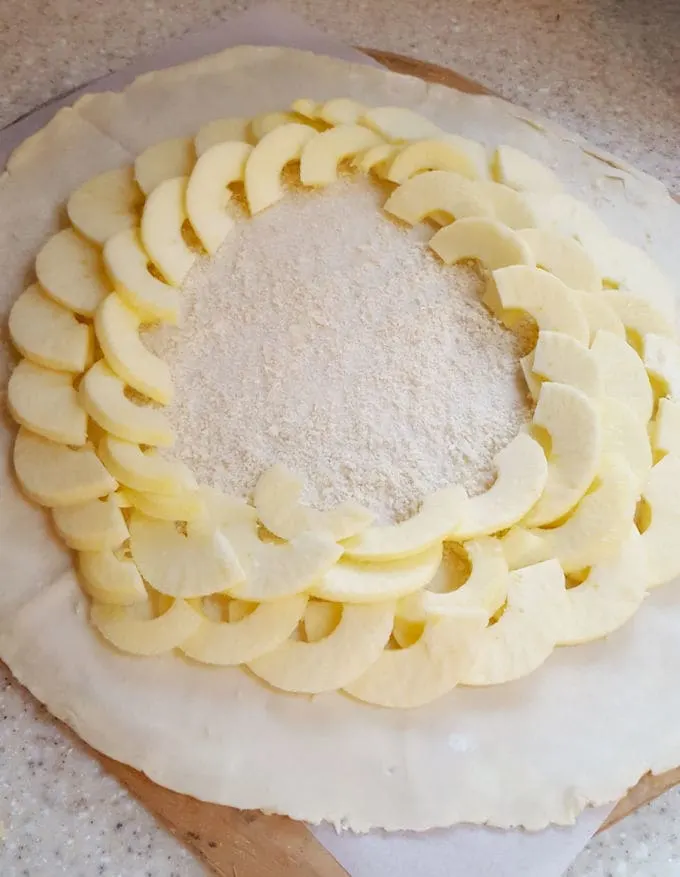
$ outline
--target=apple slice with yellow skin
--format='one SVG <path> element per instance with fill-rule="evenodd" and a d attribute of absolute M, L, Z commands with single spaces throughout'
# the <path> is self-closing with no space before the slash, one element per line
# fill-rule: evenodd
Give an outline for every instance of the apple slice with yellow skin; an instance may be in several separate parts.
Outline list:
<path fill-rule="evenodd" d="M 612 308 L 599 296 L 580 290 L 570 289 L 571 295 L 578 303 L 587 321 L 589 330 L 589 343 L 592 343 L 598 331 L 606 331 L 624 340 L 626 339 L 625 327 Z"/>
<path fill-rule="evenodd" d="M 23 491 L 33 500 L 43 506 L 52 507 L 77 504 L 108 495 L 117 489 L 117 483 L 97 457 L 93 449 L 89 447 L 71 448 L 63 444 L 56 444 L 21 427 L 15 441 L 13 459 L 16 474 Z"/>
<path fill-rule="evenodd" d="M 195 150 L 198 157 L 217 144 L 231 141 L 248 142 L 250 121 L 247 117 L 232 117 L 211 121 L 200 128 L 194 139 Z"/>
<path fill-rule="evenodd" d="M 141 576 L 132 560 L 126 557 L 122 547 L 116 550 L 84 551 L 78 553 L 78 567 L 86 592 L 98 602 L 114 605 L 129 605 L 146 602 L 148 595 Z"/>
<path fill-rule="evenodd" d="M 466 498 L 464 489 L 454 486 L 437 491 L 423 501 L 420 511 L 409 519 L 400 523 L 386 526 L 369 528 L 358 536 L 344 543 L 345 556 L 355 561 L 377 562 L 401 559 L 420 554 L 445 539 L 451 537 L 460 520 Z"/>
<path fill-rule="evenodd" d="M 247 664 L 250 670 L 273 687 L 286 691 L 313 694 L 344 688 L 364 673 L 380 656 L 390 637 L 394 616 L 394 602 L 387 601 L 374 604 L 344 606 L 340 622 L 330 635 L 316 642 L 312 643 L 289 639 L 276 649 Z"/>
<path fill-rule="evenodd" d="M 187 466 L 179 460 L 163 457 L 154 448 L 143 449 L 137 444 L 120 439 L 110 434 L 105 434 L 98 446 L 98 452 L 107 469 L 125 486 L 139 492 L 174 495 L 198 489 L 198 485 L 193 475 Z"/>
<path fill-rule="evenodd" d="M 324 186 L 338 180 L 338 165 L 344 160 L 382 143 L 382 138 L 371 130 L 360 125 L 341 125 L 322 132 L 305 144 L 300 157 L 300 180 L 304 186 Z"/>
<path fill-rule="evenodd" d="M 598 363 L 602 377 L 605 395 L 627 404 L 644 424 L 649 420 L 652 414 L 654 399 L 652 388 L 643 362 L 633 348 L 624 340 L 601 330 L 596 335 L 590 348 Z"/>
<path fill-rule="evenodd" d="M 659 458 L 667 453 L 680 457 L 680 402 L 676 402 L 668 398 L 660 398 L 656 416 L 650 430 L 650 435 L 655 455 Z"/>
<path fill-rule="evenodd" d="M 36 274 L 41 287 L 52 299 L 75 313 L 87 317 L 92 317 L 100 304 L 112 289 L 105 273 L 100 249 L 70 228 L 61 231 L 50 238 L 38 253 L 36 260 Z"/>
<path fill-rule="evenodd" d="M 87 181 L 72 194 L 67 203 L 67 213 L 72 224 L 82 235 L 97 244 L 103 245 L 106 240 L 123 229 L 133 227 L 138 224 L 140 211 L 143 203 L 143 195 L 135 180 L 132 166 L 105 172 Z"/>
<path fill-rule="evenodd" d="M 546 560 L 550 559 L 550 552 L 540 535 L 520 526 L 513 526 L 499 540 L 504 557 L 510 571 L 514 571 L 523 567 L 528 567 Z"/>
<path fill-rule="evenodd" d="M 496 220 L 480 217 L 469 217 L 460 219 L 438 230 L 429 241 L 429 247 L 448 265 L 469 260 L 478 261 L 489 271 L 516 265 L 532 266 L 534 262 L 530 250 L 518 235 L 507 226 Z"/>
<path fill-rule="evenodd" d="M 346 98 L 334 98 L 322 104 L 316 111 L 316 117 L 333 126 L 348 125 L 354 125 L 358 124 L 368 108 L 353 100 Z M 307 115 L 306 112 L 301 115 Z"/>
<path fill-rule="evenodd" d="M 140 228 L 142 243 L 150 259 L 168 283 L 177 287 L 181 285 L 196 259 L 196 254 L 186 242 L 183 236 L 183 227 L 187 219 L 186 206 L 185 202 L 188 177 L 182 176 L 166 180 L 156 187 L 146 200 L 142 214 Z"/>
<path fill-rule="evenodd" d="M 233 666 L 252 661 L 276 649 L 293 634 L 304 614 L 307 598 L 303 595 L 295 595 L 272 603 L 261 603 L 253 612 L 236 622 L 214 621 L 204 617 L 195 633 L 181 645 L 181 649 L 188 658 L 203 663 L 221 666 Z"/>
<path fill-rule="evenodd" d="M 593 260 L 579 242 L 572 238 L 564 236 L 550 229 L 541 229 L 528 228 L 519 230 L 518 234 L 527 243 L 535 258 L 537 266 L 551 273 L 572 289 L 599 293 L 602 289 L 602 279 Z"/>
<path fill-rule="evenodd" d="M 479 192 L 474 183 L 459 174 L 441 170 L 435 170 L 416 175 L 399 186 L 388 198 L 383 209 L 388 213 L 411 225 L 414 225 L 440 211 L 455 220 L 473 217 L 493 217 L 493 207 L 490 201 Z"/>
<path fill-rule="evenodd" d="M 186 196 L 186 209 L 192 226 L 208 253 L 214 254 L 236 223 L 226 208 L 232 196 L 229 186 L 244 179 L 246 164 L 253 148 L 248 144 L 239 142 L 226 142 L 218 144 L 207 151 L 200 157 L 189 179 Z"/>
<path fill-rule="evenodd" d="M 156 187 L 166 180 L 190 175 L 196 161 L 196 152 L 193 139 L 189 138 L 175 138 L 154 144 L 139 154 L 135 161 L 134 170 L 137 183 L 147 197 Z"/>
<path fill-rule="evenodd" d="M 87 414 L 79 403 L 78 394 L 73 385 L 74 375 L 41 367 L 24 358 L 13 371 L 8 384 L 7 396 L 9 411 L 15 420 L 30 431 L 59 444 L 81 446 L 87 442 Z"/>
<path fill-rule="evenodd" d="M 174 600 L 168 609 L 159 616 L 141 617 L 137 614 L 137 606 L 128 607 L 94 603 L 90 613 L 90 619 L 93 625 L 108 642 L 122 652 L 142 656 L 162 655 L 179 646 L 193 635 L 201 623 L 201 617 L 185 600 Z"/>
<path fill-rule="evenodd" d="M 604 396 L 598 402 L 602 431 L 602 453 L 607 456 L 617 454 L 624 458 L 630 468 L 639 492 L 646 480 L 653 462 L 647 425 L 626 405 L 618 400 Z"/>
<path fill-rule="evenodd" d="M 467 500 L 463 505 L 460 517 L 450 534 L 453 539 L 460 541 L 492 534 L 510 527 L 524 517 L 538 501 L 545 489 L 548 476 L 548 466 L 544 452 L 539 443 L 527 434 L 521 433 L 496 456 L 494 463 L 497 473 L 495 481 L 487 491 Z"/>
<path fill-rule="evenodd" d="M 423 116 L 407 108 L 389 106 L 385 107 L 369 108 L 360 120 L 362 125 L 366 125 L 390 142 L 402 143 L 411 141 L 437 137 L 443 134 L 442 130 Z"/>
<path fill-rule="evenodd" d="M 289 163 L 299 160 L 305 145 L 319 134 L 307 124 L 291 123 L 276 128 L 259 141 L 252 151 L 246 165 L 244 180 L 246 197 L 251 214 L 259 213 L 284 197 L 285 191 L 281 178 L 283 170 Z"/>
<path fill-rule="evenodd" d="M 680 574 L 680 545 L 678 538 L 680 523 L 680 458 L 672 454 L 668 454 L 651 469 L 642 493 L 644 504 L 638 517 L 638 525 L 642 532 L 642 540 L 648 563 L 649 587 L 655 587 L 670 581 Z"/>
<path fill-rule="evenodd" d="M 173 444 L 174 435 L 167 419 L 161 412 L 153 408 L 136 404 L 129 400 L 125 394 L 125 383 L 115 374 L 104 360 L 99 360 L 86 373 L 80 385 L 80 400 L 84 409 L 102 429 L 124 440 L 141 444 L 165 446 Z"/>
<path fill-rule="evenodd" d="M 514 230 L 521 230 L 534 225 L 533 212 L 527 203 L 525 195 L 501 183 L 489 180 L 479 180 L 480 193 L 491 201 L 494 208 L 496 218 L 505 225 Z M 533 260 L 530 264 L 536 264 Z"/>
<path fill-rule="evenodd" d="M 565 384 L 582 392 L 591 399 L 596 400 L 602 396 L 603 388 L 598 363 L 588 348 L 569 335 L 548 330 L 539 331 L 538 340 L 533 352 L 526 357 L 530 362 L 532 372 L 544 381 Z"/>
<path fill-rule="evenodd" d="M 174 325 L 178 324 L 180 312 L 180 302 L 179 291 L 152 274 L 148 255 L 142 246 L 138 228 L 123 230 L 109 239 L 103 249 L 104 264 L 114 284 L 116 293 L 132 308 L 137 312 L 142 320 L 152 322 L 158 320 Z"/>
<path fill-rule="evenodd" d="M 64 506 L 53 509 L 53 518 L 57 530 L 66 544 L 77 551 L 99 551 L 116 549 L 128 539 L 129 535 L 127 526 L 120 508 L 111 495 L 104 499 L 94 499 L 75 505 Z"/>
<path fill-rule="evenodd" d="M 441 139 L 430 139 L 418 141 L 405 146 L 398 154 L 390 166 L 387 177 L 391 182 L 402 184 L 421 172 L 437 170 L 453 172 L 474 181 L 478 176 L 475 164 L 465 150 L 451 142 Z"/>
<path fill-rule="evenodd" d="M 675 401 L 680 401 L 680 346 L 670 338 L 657 333 L 650 333 L 643 336 L 642 349 L 643 362 L 648 374 L 662 389 L 662 393 Z M 669 326 L 668 331 L 672 331 Z"/>
<path fill-rule="evenodd" d="M 351 161 L 351 165 L 359 171 L 366 174 L 373 173 L 380 178 L 384 179 L 391 162 L 399 151 L 401 147 L 393 144 L 383 143 L 356 154 Z"/>
<path fill-rule="evenodd" d="M 525 153 L 513 147 L 506 145 L 501 145 L 495 151 L 492 162 L 495 176 L 498 181 L 517 191 L 527 191 L 553 193 L 562 191 L 563 187 L 559 179 L 551 169 Z"/>

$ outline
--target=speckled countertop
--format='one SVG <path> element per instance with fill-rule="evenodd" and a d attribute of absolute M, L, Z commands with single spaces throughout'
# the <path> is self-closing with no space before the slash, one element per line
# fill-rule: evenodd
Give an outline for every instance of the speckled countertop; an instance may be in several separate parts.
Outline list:
<path fill-rule="evenodd" d="M 680 5 L 674 0 L 458 0 L 455 4 L 439 0 L 353 0 L 292 0 L 286 5 L 315 25 L 353 43 L 383 48 L 454 67 L 514 101 L 553 117 L 664 180 L 673 191 L 680 194 Z M 111 779 L 71 736 L 53 722 L 0 668 L 0 876 L 5 877 L 201 877 L 204 869 Z M 200 29 L 249 5 L 241 0 L 221 3 L 216 0 L 118 0 L 114 3 L 49 0 L 39 4 L 18 0 L 0 0 L 0 127 L 52 96 L 121 66 L 139 53 L 154 51 L 187 31 Z M 680 791 L 675 789 L 592 842 L 570 870 L 569 877 L 680 877 Z"/>

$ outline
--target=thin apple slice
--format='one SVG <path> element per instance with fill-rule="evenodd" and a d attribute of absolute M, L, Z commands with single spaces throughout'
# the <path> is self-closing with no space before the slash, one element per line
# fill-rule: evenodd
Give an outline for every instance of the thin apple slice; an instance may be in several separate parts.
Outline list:
<path fill-rule="evenodd" d="M 162 614 L 155 617 L 141 618 L 136 614 L 137 607 L 128 607 L 94 603 L 90 613 L 90 619 L 93 625 L 105 639 L 119 650 L 129 654 L 144 656 L 161 655 L 179 646 L 193 635 L 201 623 L 201 617 L 185 600 L 174 600 L 169 608 Z"/>
<path fill-rule="evenodd" d="M 597 361 L 603 378 L 604 394 L 629 406 L 644 424 L 650 419 L 653 410 L 654 396 L 645 366 L 636 352 L 626 341 L 607 332 L 599 331 L 590 348 Z"/>
<path fill-rule="evenodd" d="M 297 122 L 278 127 L 257 143 L 247 162 L 244 176 L 245 192 L 251 214 L 255 214 L 269 207 L 281 199 L 285 193 L 281 178 L 282 171 L 289 163 L 299 160 L 305 145 L 319 134 L 311 127 Z"/>
<path fill-rule="evenodd" d="M 104 499 L 94 499 L 75 505 L 58 507 L 53 510 L 53 517 L 56 529 L 69 547 L 79 551 L 100 551 L 117 549 L 129 538 L 128 528 L 120 508 L 111 495 Z"/>
<path fill-rule="evenodd" d="M 605 396 L 600 399 L 598 404 L 602 429 L 602 453 L 608 456 L 617 454 L 624 458 L 630 468 L 639 492 L 646 480 L 652 465 L 652 454 L 647 424 L 637 417 L 630 407 L 618 400 Z"/>
<path fill-rule="evenodd" d="M 613 310 L 601 297 L 582 290 L 570 289 L 571 295 L 578 303 L 587 321 L 589 330 L 589 343 L 592 343 L 598 331 L 606 331 L 620 338 L 625 340 L 626 336 L 625 329 L 621 321 Z"/>
<path fill-rule="evenodd" d="M 656 416 L 654 422 L 651 426 L 650 435 L 655 454 L 659 456 L 670 454 L 680 457 L 680 403 L 667 398 L 660 398 Z"/>
<path fill-rule="evenodd" d="M 662 394 L 677 402 L 680 402 L 680 346 L 669 337 L 649 332 L 643 336 L 642 351 L 643 362 L 649 376 L 660 385 Z"/>
<path fill-rule="evenodd" d="M 248 142 L 250 120 L 245 117 L 230 117 L 211 121 L 200 128 L 194 140 L 196 153 L 198 157 L 217 144 L 231 141 Z"/>
<path fill-rule="evenodd" d="M 399 151 L 401 147 L 393 144 L 386 143 L 382 143 L 357 154 L 351 159 L 351 165 L 364 174 L 373 173 L 381 179 L 385 179 L 387 171 L 391 162 Z"/>
<path fill-rule="evenodd" d="M 36 260 L 36 275 L 43 290 L 54 300 L 75 313 L 89 318 L 93 316 L 99 305 L 111 291 L 110 285 L 106 277 L 100 249 L 70 228 L 61 231 L 51 237 L 38 253 Z"/>
<path fill-rule="evenodd" d="M 333 126 L 348 125 L 353 125 L 358 124 L 365 113 L 367 109 L 364 105 L 347 98 L 334 98 L 322 104 L 316 111 L 316 117 Z"/>
<path fill-rule="evenodd" d="M 91 551 L 78 552 L 78 567 L 86 592 L 98 602 L 114 605 L 131 605 L 145 602 L 148 597 L 142 578 L 133 561 L 126 556 L 123 547 L 115 550 Z"/>
<path fill-rule="evenodd" d="M 624 325 L 630 343 L 640 349 L 645 336 L 663 338 L 668 348 L 672 345 L 678 352 L 677 356 L 680 361 L 680 349 L 674 341 L 676 333 L 673 325 L 666 314 L 655 307 L 651 303 L 620 290 L 611 291 L 603 290 L 600 294 L 601 298 L 612 308 Z"/>
<path fill-rule="evenodd" d="M 382 143 L 382 138 L 371 130 L 360 125 L 341 125 L 322 132 L 305 144 L 300 157 L 300 179 L 304 186 L 326 186 L 338 179 L 338 165 L 344 160 Z"/>
<path fill-rule="evenodd" d="M 413 226 L 440 211 L 453 220 L 477 217 L 493 217 L 494 211 L 492 204 L 478 189 L 473 182 L 458 174 L 442 170 L 435 170 L 416 175 L 399 186 L 388 198 L 383 209 L 388 213 Z"/>
<path fill-rule="evenodd" d="M 85 445 L 87 438 L 87 414 L 80 404 L 78 394 L 73 385 L 74 375 L 44 368 L 24 358 L 14 370 L 8 384 L 7 397 L 9 410 L 14 420 L 32 432 L 59 444 L 78 446 Z"/>
<path fill-rule="evenodd" d="M 487 218 L 468 217 L 460 219 L 440 229 L 429 241 L 429 246 L 447 265 L 469 260 L 479 261 L 489 271 L 517 265 L 534 266 L 533 257 L 529 249 L 519 236 L 508 227 L 500 222 Z"/>
<path fill-rule="evenodd" d="M 68 216 L 74 227 L 87 238 L 100 245 L 104 244 L 106 240 L 123 229 L 133 227 L 138 224 L 139 215 L 143 202 L 143 195 L 135 180 L 132 166 L 108 171 L 89 180 L 77 189 L 68 200 L 67 207 Z"/>
<path fill-rule="evenodd" d="M 533 212 L 527 203 L 525 195 L 501 183 L 488 180 L 479 180 L 480 192 L 491 201 L 494 208 L 496 218 L 505 225 L 514 230 L 521 230 L 535 225 Z M 530 264 L 536 264 L 533 260 Z"/>
<path fill-rule="evenodd" d="M 429 139 L 416 142 L 408 145 L 402 149 L 391 164 L 387 177 L 391 182 L 402 184 L 416 175 L 424 171 L 446 171 L 453 172 L 471 180 L 477 179 L 478 175 L 476 166 L 466 150 L 450 141 L 439 139 Z"/>
<path fill-rule="evenodd" d="M 361 123 L 368 126 L 389 141 L 400 143 L 431 138 L 437 138 L 443 134 L 441 129 L 423 116 L 408 108 L 389 106 L 368 109 L 362 118 Z"/>
<path fill-rule="evenodd" d="M 196 161 L 196 152 L 193 139 L 189 138 L 175 138 L 157 143 L 141 152 L 135 160 L 134 170 L 137 183 L 147 197 L 154 189 L 163 182 L 170 179 L 190 175 Z"/>
<path fill-rule="evenodd" d="M 497 180 L 515 190 L 552 193 L 562 191 L 563 187 L 558 177 L 550 168 L 523 152 L 513 147 L 506 145 L 501 145 L 495 151 L 492 162 Z"/>
<path fill-rule="evenodd" d="M 499 540 L 509 570 L 511 571 L 530 566 L 550 559 L 550 551 L 541 537 L 540 533 L 535 533 L 520 526 L 513 526 Z"/>
<path fill-rule="evenodd" d="M 602 279 L 595 264 L 587 252 L 579 242 L 572 238 L 564 236 L 550 229 L 541 229 L 528 228 L 517 231 L 521 238 L 527 243 L 535 258 L 537 266 L 556 276 L 571 289 L 593 292 L 600 292 L 602 288 Z"/>
<path fill-rule="evenodd" d="M 198 489 L 195 478 L 187 466 L 178 460 L 161 456 L 154 448 L 143 449 L 138 444 L 123 440 L 107 433 L 99 443 L 98 452 L 107 469 L 122 484 L 134 490 L 149 493 L 174 495 Z"/>
<path fill-rule="evenodd" d="M 174 522 L 187 522 L 202 521 L 205 516 L 205 510 L 199 490 L 186 490 L 173 494 L 158 494 L 136 491 L 126 487 L 126 495 L 132 507 L 138 510 L 150 518 Z"/>
<path fill-rule="evenodd" d="M 642 512 L 638 517 L 638 523 L 642 530 L 642 540 L 648 563 L 649 587 L 654 587 L 668 582 L 680 575 L 680 542 L 677 537 L 680 530 L 680 458 L 672 454 L 668 454 L 651 469 L 642 493 L 644 504 Z"/>
<path fill-rule="evenodd" d="M 187 218 L 185 201 L 188 177 L 184 176 L 169 179 L 160 184 L 148 197 L 143 209 L 140 227 L 142 243 L 150 259 L 168 282 L 175 286 L 180 286 L 194 263 L 197 255 L 186 242 L 183 236 L 183 228 Z"/>
<path fill-rule="evenodd" d="M 529 356 L 533 373 L 545 381 L 564 384 L 579 390 L 593 400 L 599 399 L 603 392 L 603 384 L 597 361 L 589 349 L 571 336 L 562 333 L 545 330 L 539 332 L 538 340 L 535 348 Z"/>

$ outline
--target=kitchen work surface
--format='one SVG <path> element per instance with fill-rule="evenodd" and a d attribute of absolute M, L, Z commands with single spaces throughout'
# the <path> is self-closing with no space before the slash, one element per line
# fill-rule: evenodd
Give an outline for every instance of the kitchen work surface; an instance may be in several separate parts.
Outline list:
<path fill-rule="evenodd" d="M 628 866 L 631 870 L 624 871 L 619 867 L 620 863 L 616 865 L 617 870 L 612 873 L 634 873 L 655 874 L 674 873 L 673 870 L 662 870 L 663 867 L 672 868 L 673 864 L 669 852 L 672 846 L 665 850 L 665 862 L 660 861 L 658 866 L 650 859 L 646 859 L 647 855 L 655 853 L 658 845 L 654 839 L 650 839 L 646 844 L 641 844 L 632 851 Z M 45 862 L 43 871 L 38 870 L 41 866 L 36 858 L 28 859 L 28 873 L 55 873 L 55 863 L 59 858 L 58 852 L 64 859 L 68 853 L 68 845 L 64 843 L 64 849 L 52 851 L 51 858 L 48 852 L 49 847 L 37 838 L 31 844 L 30 840 L 26 845 L 32 848 L 30 855 L 35 855 L 39 852 L 44 858 Z M 112 837 L 115 833 L 112 826 L 104 827 L 105 840 L 98 850 L 104 850 L 111 858 L 110 867 L 106 862 L 104 857 L 95 851 L 94 856 L 99 873 L 119 873 L 121 866 L 117 857 L 113 855 L 113 844 L 109 839 L 109 831 Z M 17 838 L 21 844 L 26 842 L 29 836 L 28 831 L 22 831 L 21 825 L 17 823 L 16 813 L 9 813 L 5 820 L 6 826 L 6 848 L 9 852 L 13 846 L 16 850 Z M 77 867 L 82 865 L 83 858 L 76 853 L 70 860 L 73 864 L 70 868 L 66 865 L 64 873 L 78 873 Z M 27 811 L 33 818 L 39 810 L 44 809 L 48 806 L 48 800 L 27 806 Z M 159 861 L 145 865 L 149 873 L 165 873 Z M 133 869 L 138 867 L 130 862 L 122 869 L 120 873 L 144 873 L 143 867 L 140 863 L 138 872 Z M 75 844 L 81 839 L 88 835 L 87 831 L 76 831 L 72 829 L 68 832 L 71 837 L 76 836 Z M 177 873 L 190 873 L 186 864 L 180 858 L 175 867 Z M 45 755 L 43 751 L 40 757 L 28 762 L 32 769 L 39 768 L 39 762 L 41 758 L 46 766 Z M 17 785 L 20 789 L 27 784 L 17 784 L 17 775 L 13 773 L 11 778 L 12 784 L 12 794 L 16 794 Z M 573 873 L 607 873 L 603 861 L 601 870 L 577 870 Z M 78 789 L 78 794 L 83 796 L 85 788 L 83 782 L 73 783 L 73 789 Z M 120 827 L 118 822 L 115 823 L 117 831 L 124 834 L 127 825 L 127 821 L 121 820 Z M 82 873 L 98 873 L 93 867 L 84 868 Z M 105 809 L 109 818 L 113 815 L 110 803 Z M 78 812 L 80 802 L 73 802 L 69 805 Z M 104 814 L 95 812 L 93 819 L 97 819 Z M 12 704 L 12 697 L 7 693 L 7 700 Z M 172 873 L 172 867 L 168 866 L 167 873 Z M 25 733 L 20 737 L 27 739 Z M 20 868 L 16 873 L 23 873 Z M 10 706 L 10 716 L 13 710 Z M 33 789 L 37 788 L 33 782 Z M 618 153 L 623 151 L 617 148 Z M 85 820 L 90 819 L 89 814 Z M 100 789 L 97 794 L 102 794 Z M 48 770 L 47 776 L 51 776 Z"/>

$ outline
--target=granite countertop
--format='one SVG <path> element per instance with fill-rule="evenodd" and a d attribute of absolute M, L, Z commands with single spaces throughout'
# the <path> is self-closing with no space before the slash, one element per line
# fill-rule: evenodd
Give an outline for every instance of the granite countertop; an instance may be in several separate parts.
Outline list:
<path fill-rule="evenodd" d="M 448 66 L 477 79 L 509 99 L 554 118 L 665 181 L 674 193 L 680 193 L 680 73 L 676 58 L 680 41 L 680 9 L 675 0 L 562 0 L 457 0 L 456 4 L 433 0 L 425 8 L 419 0 L 292 0 L 286 5 L 315 25 L 353 43 L 400 52 Z M 206 871 L 135 802 L 62 727 L 57 725 L 0 667 L 0 874 L 4 877 L 91 877 L 95 875 L 138 877 L 198 877 Z M 198 0 L 190 5 L 180 0 L 118 0 L 114 3 L 47 0 L 39 5 L 19 0 L 2 0 L 0 32 L 0 127 L 53 96 L 121 66 L 140 53 L 154 51 L 187 31 L 201 29 L 248 6 L 241 0 Z M 590 843 L 568 874 L 572 877 L 680 877 L 680 791 L 675 789 Z"/>

